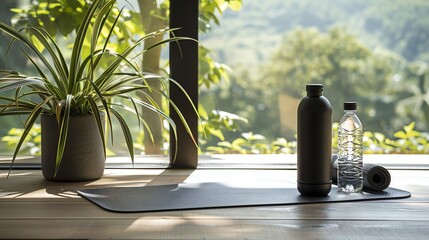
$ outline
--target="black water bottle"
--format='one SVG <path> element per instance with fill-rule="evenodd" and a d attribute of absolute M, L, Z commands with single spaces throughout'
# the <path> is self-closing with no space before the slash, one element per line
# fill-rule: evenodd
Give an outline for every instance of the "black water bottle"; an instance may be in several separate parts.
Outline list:
<path fill-rule="evenodd" d="M 297 132 L 297 186 L 298 190 L 302 195 L 317 196 L 323 196 L 329 194 L 331 187 L 331 163 L 332 141 L 332 109 L 329 101 L 323 95 L 323 84 L 308 84 L 306 87 L 307 95 L 301 101 L 298 107 Z"/>

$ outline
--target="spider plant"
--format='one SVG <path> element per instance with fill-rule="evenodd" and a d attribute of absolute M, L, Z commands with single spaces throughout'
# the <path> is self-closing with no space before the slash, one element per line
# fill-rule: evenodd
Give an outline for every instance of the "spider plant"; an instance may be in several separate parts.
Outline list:
<path fill-rule="evenodd" d="M 37 76 L 28 76 L 13 70 L 0 70 L 0 92 L 14 91 L 14 97 L 0 96 L 0 116 L 9 115 L 26 115 L 25 129 L 17 144 L 13 155 L 11 169 L 25 139 L 33 125 L 41 114 L 50 114 L 55 115 L 60 130 L 55 167 L 55 173 L 60 166 L 65 147 L 70 116 L 82 114 L 93 114 L 106 151 L 106 146 L 101 112 L 105 113 L 107 125 L 112 131 L 112 118 L 116 118 L 121 126 L 132 161 L 134 164 L 133 138 L 129 127 L 122 113 L 131 111 L 136 117 L 140 124 L 149 129 L 150 127 L 138 109 L 139 105 L 154 111 L 170 123 L 172 131 L 176 134 L 175 122 L 154 101 L 150 94 L 158 94 L 165 98 L 177 113 L 191 137 L 191 132 L 178 107 L 169 97 L 167 93 L 167 82 L 178 86 L 186 93 L 175 80 L 142 71 L 134 59 L 154 47 L 173 41 L 188 40 L 192 39 L 174 37 L 168 38 L 135 53 L 145 40 L 160 34 L 171 33 L 172 29 L 161 30 L 147 34 L 128 46 L 124 51 L 118 53 L 108 49 L 108 45 L 123 9 L 115 16 L 112 24 L 106 24 L 108 18 L 112 13 L 116 0 L 94 0 L 87 11 L 77 31 L 73 45 L 70 59 L 66 58 L 65 54 L 53 38 L 44 29 L 31 27 L 23 29 L 30 34 L 26 34 L 0 22 L 0 31 L 12 38 L 11 44 L 20 43 L 30 52 L 22 50 L 24 54 L 37 71 Z M 145 102 L 132 96 L 136 91 L 146 95 L 149 101 Z M 159 81 L 163 83 L 161 88 L 150 87 L 149 81 Z M 37 40 L 43 46 L 44 50 L 39 50 L 36 44 L 31 41 L 30 36 Z M 85 54 L 84 47 L 89 38 L 89 54 Z M 108 32 L 107 37 L 102 38 L 102 32 Z M 150 91 L 141 91 L 145 89 Z"/>

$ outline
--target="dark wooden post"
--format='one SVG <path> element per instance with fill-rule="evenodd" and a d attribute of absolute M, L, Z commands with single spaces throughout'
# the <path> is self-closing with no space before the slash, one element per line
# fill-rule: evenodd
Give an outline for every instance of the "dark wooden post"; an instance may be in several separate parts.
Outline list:
<path fill-rule="evenodd" d="M 194 41 L 186 40 L 170 43 L 169 51 L 170 57 L 170 77 L 179 82 L 186 91 L 192 100 L 196 107 L 198 103 L 198 43 Z M 170 135 L 171 150 L 170 151 L 170 168 L 196 168 L 198 163 L 198 149 L 186 131 L 180 119 L 173 109 L 170 106 L 170 117 L 174 120 L 177 125 L 177 139 L 174 139 L 173 131 Z M 175 37 L 189 37 L 198 40 L 198 14 L 199 0 L 170 0 L 170 28 L 179 28 L 173 32 Z M 188 123 L 194 137 L 194 139 L 198 140 L 198 118 L 188 100 L 181 90 L 173 84 L 170 84 L 170 96 L 179 108 Z M 173 159 L 176 148 L 176 140 L 178 144 L 176 159 Z"/>

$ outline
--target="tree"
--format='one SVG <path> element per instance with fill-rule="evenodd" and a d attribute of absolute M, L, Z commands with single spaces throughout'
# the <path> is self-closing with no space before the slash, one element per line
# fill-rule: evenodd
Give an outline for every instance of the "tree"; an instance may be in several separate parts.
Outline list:
<path fill-rule="evenodd" d="M 401 117 L 402 121 L 397 123 L 397 125 L 401 125 L 403 121 L 410 122 L 415 121 L 418 129 L 427 129 L 429 126 L 429 90 L 428 85 L 429 77 L 429 68 L 427 63 L 423 61 L 416 61 L 408 64 L 405 69 L 402 79 L 399 79 L 401 88 L 402 90 L 400 96 L 398 96 L 399 100 L 395 109 L 397 114 Z"/>
<path fill-rule="evenodd" d="M 138 0 L 140 11 L 140 18 L 145 32 L 153 32 L 168 27 L 168 18 L 167 14 L 168 10 L 168 4 L 164 1 L 158 8 L 157 0 Z M 142 112 L 146 117 L 150 125 L 150 129 L 144 128 L 144 140 L 145 154 L 162 154 L 163 152 L 162 148 L 163 138 L 163 130 L 162 121 L 159 116 L 148 109 L 144 108 L 143 107 Z M 143 58 L 143 70 L 146 71 L 161 74 L 162 70 L 160 64 L 162 47 L 159 46 L 150 50 Z M 145 97 L 149 96 L 160 106 L 162 106 L 161 98 L 159 95 L 153 94 L 147 89 L 144 94 L 140 94 L 140 98 L 147 102 L 151 101 Z M 162 40 L 164 36 L 158 35 L 154 38 L 150 39 L 145 43 L 148 47 Z M 161 82 L 150 82 L 151 85 L 156 88 L 161 88 Z M 152 134 L 153 138 L 148 138 L 149 134 Z"/>
<path fill-rule="evenodd" d="M 346 101 L 357 101 L 359 105 L 359 113 L 361 118 L 365 123 L 366 129 L 373 130 L 388 129 L 391 125 L 391 114 L 394 110 L 394 93 L 389 86 L 393 85 L 393 75 L 399 71 L 394 64 L 402 61 L 393 54 L 385 51 L 378 51 L 372 52 L 361 43 L 353 35 L 347 34 L 342 28 L 333 28 L 328 33 L 324 34 L 315 29 L 306 29 L 298 28 L 286 34 L 279 48 L 274 54 L 270 62 L 264 67 L 263 74 L 260 80 L 265 82 L 267 87 L 278 94 L 285 94 L 300 99 L 305 95 L 305 85 L 309 83 L 324 83 L 324 94 L 330 100 L 333 107 L 333 119 L 338 121 L 342 114 L 342 104 Z M 277 106 L 276 99 L 271 98 L 271 106 Z"/>
<path fill-rule="evenodd" d="M 298 91 L 288 93 L 299 100 L 305 93 L 305 79 L 312 81 L 330 81 L 325 93 L 330 95 L 337 94 L 341 91 L 342 99 L 337 96 L 329 97 L 335 108 L 334 122 L 342 112 L 342 105 L 346 93 L 359 102 L 359 113 L 365 117 L 365 128 L 380 131 L 387 135 L 392 134 L 392 129 L 401 128 L 414 119 L 422 119 L 415 124 L 420 130 L 429 120 L 416 116 L 425 114 L 425 92 L 419 87 L 421 80 L 416 76 L 417 72 L 407 73 L 409 59 L 420 59 L 427 62 L 429 54 L 426 34 L 429 22 L 428 18 L 427 1 L 421 0 L 405 1 L 401 0 L 389 1 L 385 0 L 369 1 L 343 1 L 339 0 L 329 1 L 295 0 L 280 0 L 264 1 L 249 0 L 239 13 L 224 14 L 222 29 L 212 33 L 207 39 L 222 59 L 235 69 L 230 81 L 214 88 L 208 93 L 203 93 L 213 105 L 245 117 L 250 121 L 239 130 L 260 133 L 271 138 L 280 132 L 280 125 L 277 106 L 278 89 L 285 85 L 286 91 L 293 89 Z M 271 55 L 273 46 L 279 45 L 276 40 L 297 26 L 303 26 L 306 33 L 309 27 L 318 27 L 314 34 L 303 33 L 298 43 L 283 42 L 276 52 L 281 48 L 285 49 L 284 53 L 290 57 L 286 61 L 280 56 L 259 68 L 260 64 L 264 64 L 266 57 Z M 344 26 L 338 30 L 349 38 L 342 37 L 329 44 L 332 26 Z M 291 65 L 297 76 L 302 76 L 297 82 L 296 86 L 286 85 L 294 80 L 284 78 L 292 75 Z M 330 59 L 305 57 L 300 55 L 317 55 L 325 52 L 330 54 Z M 359 53 L 360 57 L 355 56 L 346 57 L 347 48 Z M 413 46 L 419 49 L 417 57 L 409 51 Z M 244 62 L 246 70 L 241 70 L 236 66 Z M 272 81 L 280 81 L 285 80 L 278 85 L 270 85 Z M 336 69 L 340 70 L 344 76 L 336 75 Z M 307 69 L 313 70 L 311 74 L 304 74 Z M 292 138 L 294 132 L 290 130 L 288 137 Z M 397 36 L 393 38 L 391 34 L 401 35 L 405 38 Z M 305 46 L 311 48 L 311 52 L 305 50 Z M 299 61 L 304 66 L 299 69 Z M 265 111 L 255 111 L 259 107 Z M 409 53 L 406 58 L 400 55 Z M 297 65 L 292 66 L 295 58 Z M 261 14 L 271 10 L 270 14 Z M 298 38 L 298 33 L 294 33 L 294 37 Z M 351 67 L 353 61 L 357 67 Z M 338 82 L 345 77 L 345 82 Z M 233 138 L 240 134 L 234 133 Z M 410 29 L 409 24 L 415 24 Z M 406 106 L 398 103 L 408 103 Z M 416 108 L 421 103 L 422 108 Z M 337 66 L 329 65 L 334 62 Z M 342 84 L 343 88 L 337 88 Z"/>
<path fill-rule="evenodd" d="M 410 61 L 422 60 L 429 61 L 429 2 L 425 0 L 410 0 L 406 1 L 400 0 L 377 0 L 368 8 L 365 23 L 365 30 L 376 37 L 382 42 L 386 44 L 386 47 L 399 53 Z"/>

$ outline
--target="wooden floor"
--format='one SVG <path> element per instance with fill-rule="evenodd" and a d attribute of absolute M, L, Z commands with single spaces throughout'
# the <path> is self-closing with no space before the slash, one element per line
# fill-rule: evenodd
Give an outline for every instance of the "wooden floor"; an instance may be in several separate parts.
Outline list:
<path fill-rule="evenodd" d="M 104 177 L 99 181 L 79 183 L 57 183 L 44 181 L 39 170 L 15 170 L 6 181 L 7 170 L 0 171 L 0 238 L 5 239 L 184 239 L 357 239 L 361 240 L 374 239 L 429 239 L 429 171 L 423 168 L 416 170 L 391 168 L 392 181 L 391 186 L 412 192 L 412 198 L 396 200 L 285 206 L 232 208 L 124 214 L 108 212 L 77 196 L 76 189 L 93 188 L 100 186 L 135 186 L 156 185 L 187 182 L 222 182 L 256 186 L 274 182 L 285 186 L 295 187 L 296 177 L 296 170 L 288 167 L 276 167 L 262 169 L 246 168 L 229 169 L 225 168 L 203 167 L 196 170 L 136 169 L 106 169 Z"/>

